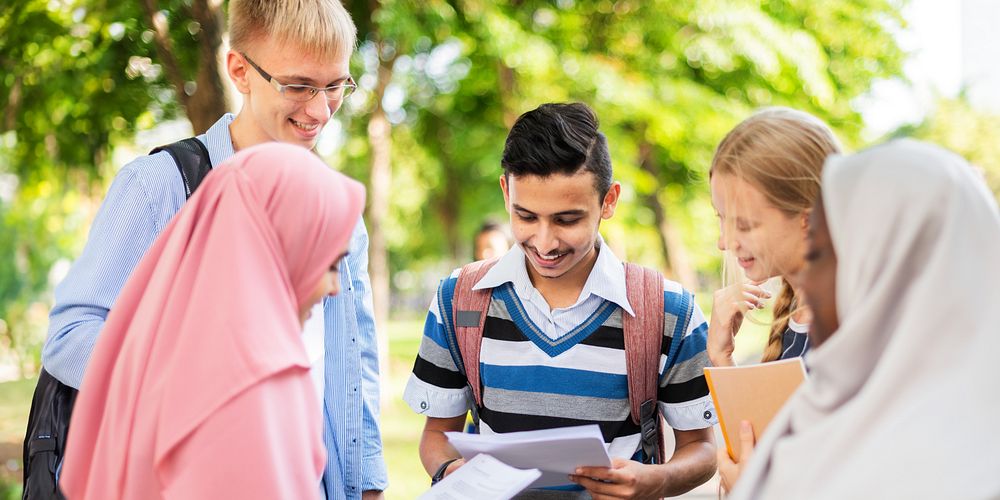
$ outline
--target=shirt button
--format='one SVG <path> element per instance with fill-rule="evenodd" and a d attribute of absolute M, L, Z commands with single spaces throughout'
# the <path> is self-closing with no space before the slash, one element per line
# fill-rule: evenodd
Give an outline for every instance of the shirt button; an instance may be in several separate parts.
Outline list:
<path fill-rule="evenodd" d="M 426 410 L 427 408 L 427 403 L 426 401 L 422 401 L 420 404 L 420 408 L 423 410 Z"/>
<path fill-rule="evenodd" d="M 712 416 L 712 412 L 707 410 L 706 410 L 703 415 L 704 419 L 707 420 L 711 420 Z"/>

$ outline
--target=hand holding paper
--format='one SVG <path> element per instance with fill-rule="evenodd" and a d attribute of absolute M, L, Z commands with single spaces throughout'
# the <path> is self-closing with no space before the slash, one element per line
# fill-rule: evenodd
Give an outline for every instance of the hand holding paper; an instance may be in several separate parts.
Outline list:
<path fill-rule="evenodd" d="M 598 425 L 589 425 L 565 428 L 486 435 L 451 432 L 445 433 L 451 443 L 466 460 L 481 453 L 488 454 L 508 465 L 524 469 L 539 469 L 542 473 L 541 477 L 530 485 L 534 488 L 570 484 L 568 477 L 579 467 L 611 467 L 611 462 Z"/>
<path fill-rule="evenodd" d="M 508 500 L 523 490 L 541 474 L 537 469 L 521 470 L 507 465 L 488 455 L 481 454 L 476 456 L 454 472 L 446 477 L 427 492 L 419 497 L 418 500 L 456 500 L 472 498 L 479 500 Z"/>

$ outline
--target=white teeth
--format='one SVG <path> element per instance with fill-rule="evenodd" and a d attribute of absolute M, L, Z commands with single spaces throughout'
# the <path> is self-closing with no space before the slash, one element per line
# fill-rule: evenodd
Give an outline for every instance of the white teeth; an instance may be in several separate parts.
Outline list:
<path fill-rule="evenodd" d="M 554 260 L 566 254 L 558 254 L 551 256 L 547 256 L 539 254 L 538 254 L 541 259 L 550 261 Z"/>
<path fill-rule="evenodd" d="M 318 126 L 318 124 L 306 125 L 301 123 L 294 120 L 290 120 L 296 127 L 301 129 L 305 131 L 310 131 L 315 130 Z"/>

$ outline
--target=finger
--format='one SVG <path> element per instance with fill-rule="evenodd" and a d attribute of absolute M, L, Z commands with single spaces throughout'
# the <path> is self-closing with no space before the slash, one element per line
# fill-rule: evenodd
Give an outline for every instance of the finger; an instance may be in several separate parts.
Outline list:
<path fill-rule="evenodd" d="M 755 296 L 763 298 L 771 298 L 772 294 L 765 289 L 758 286 L 748 284 L 743 287 L 743 292 L 752 294 Z"/>
<path fill-rule="evenodd" d="M 720 469 L 733 463 L 732 459 L 729 455 L 728 451 L 726 447 L 717 447 L 717 462 Z"/>
<path fill-rule="evenodd" d="M 751 423 L 749 421 L 743 420 L 740 426 L 740 440 L 741 444 L 740 463 L 746 463 L 746 461 L 750 459 L 755 443 L 755 438 Z"/>
<path fill-rule="evenodd" d="M 759 297 L 749 292 L 744 292 L 744 300 L 751 304 L 756 308 L 763 308 L 764 304 L 763 300 Z"/>
<path fill-rule="evenodd" d="M 614 495 L 621 486 L 614 483 L 600 481 L 593 478 L 580 475 L 569 475 L 570 479 L 574 482 L 587 489 L 595 499 L 597 494 L 610 495 L 608 496 Z"/>
<path fill-rule="evenodd" d="M 603 480 L 611 480 L 611 470 L 606 467 L 580 467 L 575 470 L 574 475 L 578 476 Z"/>
<path fill-rule="evenodd" d="M 756 308 L 756 298 L 750 297 L 744 295 L 734 300 L 733 307 L 737 310 L 733 313 L 735 314 L 745 313 L 748 310 Z"/>
<path fill-rule="evenodd" d="M 723 489 L 727 491 L 731 490 L 731 486 L 729 483 L 729 479 L 731 472 L 735 469 L 735 464 L 730 457 L 726 447 L 721 447 L 717 449 L 717 456 L 718 470 Z"/>
<path fill-rule="evenodd" d="M 622 482 L 622 473 L 618 470 L 628 465 L 629 460 L 624 460 L 613 457 L 611 467 L 579 467 L 574 471 L 575 475 L 596 479 L 600 481 L 618 482 Z"/>

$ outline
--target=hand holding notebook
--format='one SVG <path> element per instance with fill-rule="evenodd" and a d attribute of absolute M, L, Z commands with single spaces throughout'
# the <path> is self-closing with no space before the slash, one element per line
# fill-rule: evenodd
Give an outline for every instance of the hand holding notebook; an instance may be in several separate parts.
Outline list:
<path fill-rule="evenodd" d="M 804 380 L 806 375 L 801 358 L 790 359 L 738 367 L 704 367 L 706 378 L 716 410 L 729 455 L 733 460 L 737 460 L 741 453 L 740 436 L 741 421 L 746 420 L 750 422 L 755 436 L 759 439 L 772 419 Z"/>

